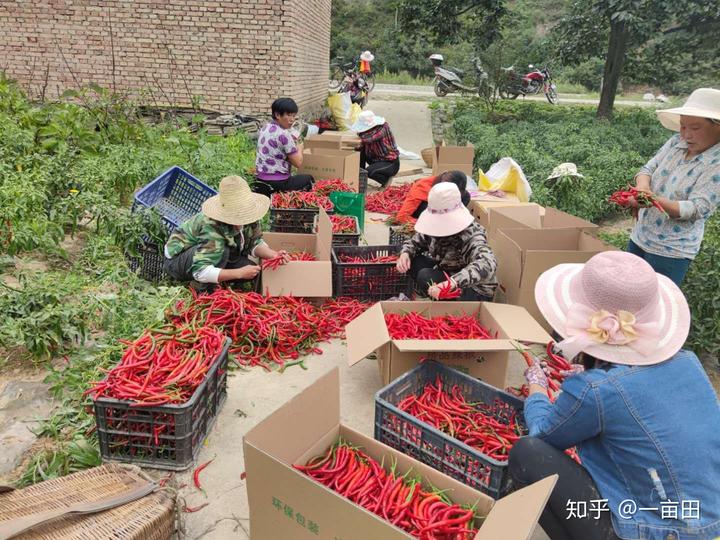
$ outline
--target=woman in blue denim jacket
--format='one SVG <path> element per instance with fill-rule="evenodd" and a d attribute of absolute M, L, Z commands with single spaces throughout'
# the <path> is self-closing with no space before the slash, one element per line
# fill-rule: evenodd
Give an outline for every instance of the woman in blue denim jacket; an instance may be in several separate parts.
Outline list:
<path fill-rule="evenodd" d="M 649 263 L 630 253 L 605 251 L 584 264 L 562 264 L 542 274 L 535 288 L 536 302 L 547 321 L 564 339 L 557 345 L 567 359 L 580 356 L 586 366 L 576 365 L 564 382 L 555 404 L 547 398 L 547 375 L 539 362 L 526 370 L 531 393 L 525 402 L 525 414 L 530 436 L 519 440 L 510 453 L 509 469 L 515 483 L 521 486 L 558 472 L 559 480 L 539 523 L 553 540 L 611 538 L 664 540 L 720 538 L 720 403 L 696 355 L 681 349 L 689 331 L 690 312 L 680 289 L 667 277 L 655 273 Z M 576 445 L 582 466 L 571 460 L 563 451 Z"/>

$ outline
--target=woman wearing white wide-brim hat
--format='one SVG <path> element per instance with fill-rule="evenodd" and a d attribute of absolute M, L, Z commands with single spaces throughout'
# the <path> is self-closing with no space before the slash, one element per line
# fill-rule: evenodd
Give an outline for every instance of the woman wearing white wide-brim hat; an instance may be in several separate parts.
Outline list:
<path fill-rule="evenodd" d="M 638 210 L 638 220 L 632 232 L 627 251 L 642 257 L 658 272 L 669 277 L 680 286 L 692 260 L 699 252 L 703 237 L 705 221 L 715 212 L 720 201 L 720 90 L 701 88 L 693 92 L 682 107 L 658 111 L 657 115 L 662 125 L 671 130 L 678 131 L 640 171 L 635 178 L 637 188 L 653 195 L 664 209 L 665 213 L 655 208 L 644 208 Z M 629 205 L 637 209 L 637 202 L 632 198 Z"/>
<path fill-rule="evenodd" d="M 530 393 L 523 406 L 529 436 L 519 439 L 509 454 L 509 474 L 517 488 L 554 474 L 560 475 L 539 523 L 552 539 L 588 539 L 694 540 L 720 538 L 720 403 L 696 354 L 682 349 L 688 334 L 691 318 L 686 300 L 677 285 L 634 254 L 612 250 L 594 256 L 585 264 L 560 264 L 542 274 L 535 285 L 535 300 L 542 314 L 563 340 L 556 346 L 566 359 L 580 361 L 564 371 L 565 379 L 554 403 L 549 400 L 546 369 L 538 361 L 525 371 Z M 581 466 L 566 455 L 564 450 L 576 447 Z"/>
<path fill-rule="evenodd" d="M 399 150 L 394 136 L 384 117 L 377 115 L 369 110 L 360 113 L 356 122 L 351 126 L 350 130 L 356 132 L 361 141 L 357 148 L 361 152 L 360 159 L 361 168 L 366 169 L 369 178 L 377 182 L 384 187 L 389 186 L 393 176 L 398 173 L 400 165 Z"/>
<path fill-rule="evenodd" d="M 497 288 L 496 273 L 497 264 L 494 254 L 488 245 L 484 227 L 476 222 L 464 204 L 458 186 L 450 182 L 442 182 L 433 186 L 428 194 L 427 207 L 419 216 L 414 227 L 416 232 L 403 246 L 397 262 L 397 270 L 401 273 L 409 272 L 415 283 L 415 290 L 421 295 L 438 300 L 442 286 L 448 286 L 453 290 L 460 290 L 460 301 L 491 301 Z"/>
<path fill-rule="evenodd" d="M 286 251 L 275 251 L 263 241 L 260 221 L 269 209 L 270 199 L 264 195 L 252 192 L 246 181 L 238 176 L 229 176 L 221 180 L 218 194 L 206 200 L 202 205 L 202 211 L 186 221 L 172 233 L 165 246 L 165 257 L 164 270 L 172 278 L 181 281 L 191 282 L 191 286 L 197 290 L 204 291 L 212 290 L 217 283 L 228 281 L 248 281 L 254 279 L 260 271 L 260 267 L 248 257 L 260 259 L 270 259 L 281 256 L 287 261 L 289 257 Z"/>

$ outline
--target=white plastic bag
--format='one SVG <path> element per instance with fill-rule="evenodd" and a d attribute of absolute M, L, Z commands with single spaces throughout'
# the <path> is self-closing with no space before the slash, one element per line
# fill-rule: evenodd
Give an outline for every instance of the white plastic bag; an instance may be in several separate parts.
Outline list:
<path fill-rule="evenodd" d="M 413 152 L 408 151 L 398 146 L 398 149 L 400 156 L 401 159 L 414 160 L 418 160 L 422 159 L 421 156 Z"/>

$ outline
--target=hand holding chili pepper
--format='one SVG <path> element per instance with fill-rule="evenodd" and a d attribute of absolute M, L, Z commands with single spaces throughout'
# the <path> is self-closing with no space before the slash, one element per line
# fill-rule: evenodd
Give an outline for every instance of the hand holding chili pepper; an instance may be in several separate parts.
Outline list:
<path fill-rule="evenodd" d="M 546 374 L 539 362 L 535 362 L 525 370 L 524 375 L 529 385 L 536 385 L 542 388 L 546 392 L 549 387 L 548 379 Z"/>
<path fill-rule="evenodd" d="M 573 364 L 569 370 L 562 370 L 558 373 L 565 378 L 573 376 L 578 375 L 584 372 L 585 370 L 584 366 L 577 364 Z"/>
<path fill-rule="evenodd" d="M 411 265 L 411 261 L 410 256 L 406 253 L 401 253 L 397 260 L 396 268 L 399 273 L 403 274 L 409 271 Z"/>

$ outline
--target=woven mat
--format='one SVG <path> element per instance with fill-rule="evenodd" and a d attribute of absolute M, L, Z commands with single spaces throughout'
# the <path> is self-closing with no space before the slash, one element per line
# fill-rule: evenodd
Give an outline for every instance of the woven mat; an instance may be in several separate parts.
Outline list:
<path fill-rule="evenodd" d="M 174 497 L 165 491 L 158 491 L 138 500 L 113 509 L 89 515 L 61 518 L 38 526 L 16 537 L 22 540 L 39 539 L 88 540 L 111 539 L 165 540 L 170 538 L 174 530 Z M 44 482 L 19 490 L 0 494 L 0 522 L 81 502 L 90 502 L 124 493 L 138 479 L 148 479 L 137 466 L 108 464 L 102 466 Z"/>

